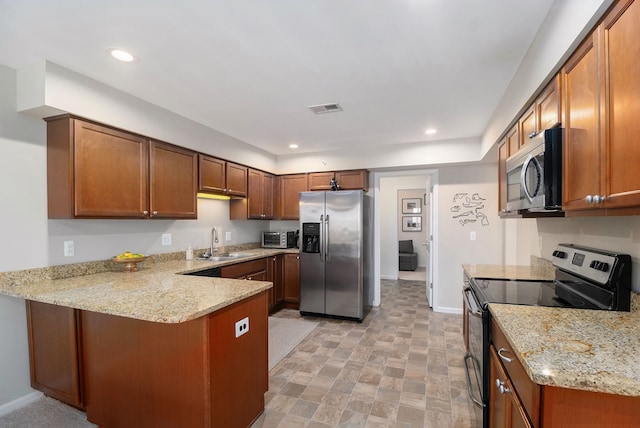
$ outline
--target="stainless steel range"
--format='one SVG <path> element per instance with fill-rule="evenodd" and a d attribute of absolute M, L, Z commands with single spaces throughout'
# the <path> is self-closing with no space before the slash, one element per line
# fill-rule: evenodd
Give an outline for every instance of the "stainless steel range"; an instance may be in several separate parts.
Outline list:
<path fill-rule="evenodd" d="M 625 254 L 568 244 L 559 244 L 552 256 L 555 269 L 555 280 L 549 281 L 513 280 L 489 278 L 466 278 L 463 291 L 465 311 L 465 329 L 469 335 L 468 351 L 465 358 L 469 394 L 476 406 L 476 414 L 477 426 L 489 427 L 489 408 L 488 404 L 490 383 L 488 366 L 489 356 L 491 316 L 488 307 L 490 303 L 495 303 L 618 311 L 629 311 L 631 294 L 631 257 Z"/>

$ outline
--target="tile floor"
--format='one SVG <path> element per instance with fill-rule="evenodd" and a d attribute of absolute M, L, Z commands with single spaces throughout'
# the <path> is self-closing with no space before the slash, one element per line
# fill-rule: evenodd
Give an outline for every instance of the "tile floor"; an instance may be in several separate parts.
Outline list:
<path fill-rule="evenodd" d="M 473 406 L 468 398 L 463 364 L 462 315 L 441 314 L 432 312 L 427 304 L 423 282 L 400 280 L 396 281 L 382 280 L 382 305 L 372 310 L 362 323 L 321 318 L 313 318 L 321 324 L 271 371 L 265 411 L 252 427 L 436 427 L 440 428 L 455 427 L 464 428 L 474 426 Z M 299 317 L 298 311 L 284 310 L 276 315 L 285 317 Z"/>

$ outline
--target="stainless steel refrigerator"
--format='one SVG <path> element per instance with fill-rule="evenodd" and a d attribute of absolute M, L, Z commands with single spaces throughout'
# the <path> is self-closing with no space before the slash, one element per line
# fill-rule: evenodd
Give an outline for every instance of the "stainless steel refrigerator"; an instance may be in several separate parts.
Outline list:
<path fill-rule="evenodd" d="M 372 249 L 372 214 L 370 198 L 360 190 L 348 191 L 300 192 L 300 311 L 301 315 L 326 315 L 362 321 L 371 307 L 373 295 Z"/>

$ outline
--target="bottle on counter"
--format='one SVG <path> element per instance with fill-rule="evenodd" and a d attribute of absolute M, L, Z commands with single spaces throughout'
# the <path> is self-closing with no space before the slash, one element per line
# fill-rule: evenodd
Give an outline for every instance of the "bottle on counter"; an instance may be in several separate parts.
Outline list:
<path fill-rule="evenodd" d="M 186 260 L 192 260 L 193 258 L 193 249 L 191 245 L 189 245 L 186 251 Z"/>

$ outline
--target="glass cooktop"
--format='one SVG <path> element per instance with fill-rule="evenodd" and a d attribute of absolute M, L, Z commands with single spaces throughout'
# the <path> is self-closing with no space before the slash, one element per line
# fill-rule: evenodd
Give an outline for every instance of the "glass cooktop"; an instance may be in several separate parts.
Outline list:
<path fill-rule="evenodd" d="M 492 279 L 474 278 L 472 281 L 476 289 L 482 296 L 481 300 L 487 303 L 501 303 L 534 306 L 559 307 L 569 307 L 570 305 L 556 296 L 554 282 L 550 281 L 535 281 Z"/>

